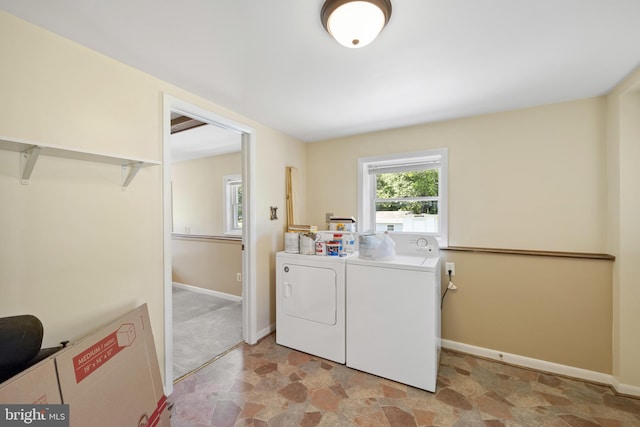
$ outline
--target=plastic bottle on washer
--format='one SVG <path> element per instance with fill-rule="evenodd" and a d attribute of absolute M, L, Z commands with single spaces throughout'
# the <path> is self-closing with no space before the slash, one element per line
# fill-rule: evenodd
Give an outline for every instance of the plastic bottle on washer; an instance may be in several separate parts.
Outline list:
<path fill-rule="evenodd" d="M 354 235 L 350 233 L 346 233 L 343 237 L 343 243 L 344 251 L 346 255 L 349 255 L 354 253 L 355 243 L 355 239 Z"/>

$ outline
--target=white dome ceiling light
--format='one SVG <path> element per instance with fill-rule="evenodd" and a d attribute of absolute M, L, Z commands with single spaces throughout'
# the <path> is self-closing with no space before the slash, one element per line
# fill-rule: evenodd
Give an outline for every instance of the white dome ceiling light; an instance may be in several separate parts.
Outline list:
<path fill-rule="evenodd" d="M 345 47 L 358 48 L 366 46 L 376 38 L 390 19 L 392 8 L 390 0 L 326 0 L 322 8 L 321 13 L 322 24 L 329 34 Z"/>

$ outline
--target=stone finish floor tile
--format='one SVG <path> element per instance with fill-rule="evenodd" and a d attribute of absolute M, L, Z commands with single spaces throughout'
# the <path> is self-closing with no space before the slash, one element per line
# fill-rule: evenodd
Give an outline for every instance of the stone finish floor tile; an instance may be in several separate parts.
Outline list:
<path fill-rule="evenodd" d="M 230 426 L 276 427 L 301 426 L 307 427 L 340 426 L 477 426 L 500 427 L 522 426 L 579 427 L 623 427 L 640 426 L 640 400 L 615 395 L 609 387 L 542 373 L 450 351 L 442 351 L 436 394 L 351 369 L 345 366 L 277 345 L 273 333 L 253 346 L 241 345 L 218 360 L 176 383 L 170 398 L 172 427 L 221 427 Z"/>

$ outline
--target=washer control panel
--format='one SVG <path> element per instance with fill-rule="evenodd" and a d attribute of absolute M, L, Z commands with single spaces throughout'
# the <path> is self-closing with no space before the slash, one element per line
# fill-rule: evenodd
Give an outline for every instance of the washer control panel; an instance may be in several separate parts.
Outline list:
<path fill-rule="evenodd" d="M 418 247 L 427 247 L 428 245 L 428 241 L 426 238 L 422 237 L 417 239 L 416 243 Z"/>
<path fill-rule="evenodd" d="M 418 233 L 389 233 L 390 237 L 394 240 L 396 254 L 403 255 L 418 255 L 426 257 L 439 257 L 439 246 L 435 237 Z"/>

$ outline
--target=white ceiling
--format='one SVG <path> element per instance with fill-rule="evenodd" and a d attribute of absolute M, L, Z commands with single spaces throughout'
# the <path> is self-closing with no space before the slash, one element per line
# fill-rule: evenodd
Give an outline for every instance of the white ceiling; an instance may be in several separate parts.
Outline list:
<path fill-rule="evenodd" d="M 172 163 L 205 157 L 216 156 L 236 152 L 241 150 L 241 138 L 240 134 L 212 125 L 204 125 L 176 133 L 171 135 L 171 141 L 170 146 Z"/>
<path fill-rule="evenodd" d="M 348 49 L 337 44 L 323 29 L 319 17 L 323 0 L 135 0 L 0 0 L 0 8 L 10 13 L 304 141 L 312 141 L 389 128 L 603 95 L 640 64 L 640 0 L 394 0 L 391 21 L 378 39 L 362 49 Z"/>

